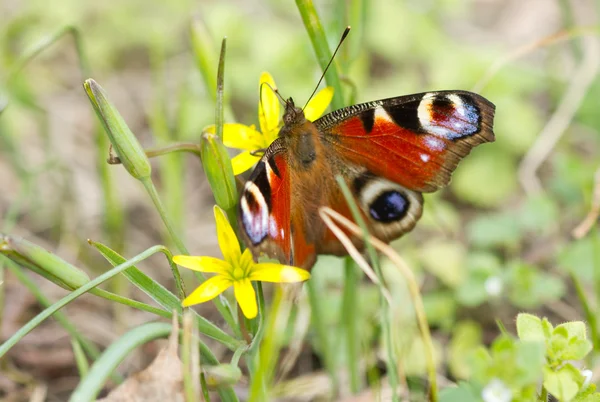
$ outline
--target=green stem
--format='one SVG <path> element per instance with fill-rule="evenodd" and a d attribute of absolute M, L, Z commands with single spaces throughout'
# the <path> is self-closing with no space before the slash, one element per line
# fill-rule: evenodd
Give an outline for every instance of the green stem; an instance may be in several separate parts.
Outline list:
<path fill-rule="evenodd" d="M 78 371 L 80 377 L 84 377 L 88 373 L 89 369 L 89 364 L 87 358 L 80 342 L 76 338 L 71 338 L 71 343 L 76 364 Z"/>
<path fill-rule="evenodd" d="M 226 38 L 223 38 L 222 41 L 217 74 L 216 91 L 215 121 L 216 134 L 222 141 L 223 137 L 224 112 L 223 110 L 224 74 L 224 70 L 226 50 Z"/>
<path fill-rule="evenodd" d="M 123 274 L 129 281 L 167 311 L 176 311 L 180 316 L 182 312 L 181 299 L 138 269 L 134 266 L 126 270 Z M 226 333 L 207 319 L 199 315 L 193 310 L 188 310 L 194 313 L 199 331 L 203 334 L 216 340 L 232 350 L 237 350 L 243 342 Z M 127 261 L 126 259 L 103 244 L 89 241 L 114 267 Z M 164 253 L 170 264 L 173 258 L 166 248 Z"/>
<path fill-rule="evenodd" d="M 592 229 L 591 234 L 592 238 L 592 242 L 595 243 L 595 247 L 592 248 L 593 255 L 594 277 L 594 282 L 596 297 L 596 311 L 600 310 L 600 245 L 600 229 Z M 593 343 L 596 351 L 600 350 L 600 340 L 597 333 L 598 329 L 596 320 L 594 317 L 594 325 L 596 332 L 596 336 L 594 336 Z M 591 327 L 592 325 L 592 321 L 589 321 Z M 591 314 L 595 316 L 597 314 Z"/>
<path fill-rule="evenodd" d="M 62 308 L 77 298 L 93 289 L 102 283 L 152 255 L 163 250 L 165 246 L 157 245 L 148 249 L 129 260 L 125 263 L 119 265 L 94 279 L 70 293 L 66 296 L 45 309 L 36 316 L 30 320 L 24 325 L 14 334 L 0 346 L 0 358 L 4 356 L 16 343 L 40 324 L 46 319 L 53 315 Z"/>
<path fill-rule="evenodd" d="M 259 362 L 255 367 L 256 369 L 251 380 L 249 402 L 259 402 L 270 400 L 268 392 L 273 380 L 275 368 L 278 360 L 292 306 L 291 300 L 284 293 L 283 288 L 280 286 L 275 289 L 272 303 L 266 325 L 265 333 L 264 337 L 260 343 L 258 354 Z"/>
<path fill-rule="evenodd" d="M 144 311 L 166 318 L 172 318 L 172 313 L 159 308 L 154 307 L 142 302 L 130 299 L 102 289 L 91 289 L 90 293 L 108 300 L 116 302 L 139 310 Z"/>
<path fill-rule="evenodd" d="M 197 337 L 192 322 L 193 318 L 190 311 L 186 311 L 183 316 L 183 324 L 181 353 L 182 357 L 184 392 L 186 402 L 199 401 L 200 397 L 199 381 L 200 365 L 198 345 L 193 340 Z"/>
<path fill-rule="evenodd" d="M 88 66 L 87 59 L 84 57 L 83 48 L 81 41 L 81 37 L 77 28 L 71 25 L 65 25 L 54 33 L 44 38 L 21 56 L 19 60 L 15 63 L 15 67 L 10 72 L 8 76 L 7 82 L 11 82 L 22 70 L 28 63 L 48 47 L 56 42 L 64 36 L 68 34 L 72 34 L 75 44 L 76 52 L 78 56 L 78 60 L 80 64 L 80 70 L 84 75 L 90 71 Z"/>
<path fill-rule="evenodd" d="M 329 375 L 332 385 L 334 395 L 338 395 L 339 383 L 337 375 L 336 364 L 329 337 L 330 328 L 326 328 L 321 306 L 323 305 L 319 296 L 319 291 L 317 288 L 317 282 L 313 279 L 307 281 L 305 285 L 307 289 L 308 298 L 311 309 L 312 322 L 315 329 L 319 344 L 319 348 L 323 358 L 324 365 Z"/>
<path fill-rule="evenodd" d="M 589 303 L 582 284 L 580 280 L 573 271 L 572 268 L 569 272 L 570 277 L 572 281 L 578 298 L 581 304 L 585 316 L 590 328 L 590 337 L 592 341 L 594 349 L 596 352 L 600 351 L 600 342 L 598 331 L 598 325 L 596 315 L 592 309 Z"/>
<path fill-rule="evenodd" d="M 542 390 L 539 399 L 540 402 L 548 402 L 548 392 L 546 388 L 542 386 Z"/>
<path fill-rule="evenodd" d="M 264 295 L 261 282 L 256 282 L 258 299 L 258 324 L 251 343 L 248 347 L 247 357 L 247 365 L 249 373 L 249 377 L 253 379 L 255 375 L 257 367 L 260 365 L 260 360 L 259 347 L 264 335 L 264 327 L 265 315 L 266 313 Z"/>
<path fill-rule="evenodd" d="M 80 382 L 72 394 L 69 400 L 71 402 L 82 402 L 95 400 L 97 396 L 102 389 L 108 377 L 129 354 L 137 347 L 151 340 L 168 336 L 172 330 L 172 324 L 153 322 L 144 324 L 133 329 L 128 332 L 107 348 L 102 355 L 92 366 L 87 375 Z"/>
<path fill-rule="evenodd" d="M 359 275 L 352 259 L 348 257 L 345 260 L 344 272 L 345 276 L 341 317 L 345 329 L 346 341 L 346 348 L 351 392 L 355 394 L 361 389 L 361 379 L 359 371 L 359 367 L 357 329 L 357 307 L 358 298 L 355 296 L 359 294 L 357 286 Z"/>
<path fill-rule="evenodd" d="M 140 179 L 143 185 L 151 199 L 161 218 L 173 242 L 180 253 L 188 255 L 190 254 L 180 238 L 175 231 L 171 223 L 169 218 L 167 216 L 166 211 L 161 201 L 157 191 L 150 177 Z"/>
<path fill-rule="evenodd" d="M 345 181 L 341 176 L 337 176 L 336 180 L 346 200 L 352 214 L 354 220 L 364 233 L 366 249 L 372 265 L 376 273 L 381 289 L 379 298 L 381 315 L 381 322 L 386 350 L 387 356 L 386 367 L 388 371 L 388 379 L 392 392 L 392 401 L 398 402 L 397 387 L 399 378 L 394 353 L 393 342 L 391 334 L 390 313 L 389 307 L 383 294 L 383 288 L 385 283 L 378 256 L 371 242 L 367 240 L 369 234 L 367 226 Z M 437 401 L 437 389 L 434 378 L 431 387 L 431 401 Z"/>
<path fill-rule="evenodd" d="M 97 359 L 100 355 L 100 351 L 94 344 L 84 337 L 69 320 L 63 312 L 58 311 L 55 315 L 56 320 L 58 321 L 69 334 L 92 359 Z M 7 267 L 18 280 L 26 287 L 42 306 L 46 308 L 52 305 L 52 303 L 40 290 L 39 286 L 34 281 L 30 279 L 28 275 L 14 263 L 7 261 Z"/>
<path fill-rule="evenodd" d="M 177 248 L 182 254 L 189 255 L 189 252 L 177 234 L 176 234 L 172 225 L 166 214 L 164 207 L 158 195 L 158 193 L 153 183 L 149 177 L 141 180 L 143 185 L 150 196 L 154 205 L 158 212 L 165 226 Z M 222 295 L 221 295 L 213 299 L 215 306 L 231 328 L 235 330 L 238 326 L 233 317 L 230 305 Z M 206 277 L 201 272 L 195 271 L 194 272 L 197 278 L 202 281 L 206 281 Z M 174 273 L 179 276 L 178 268 L 175 265 Z"/>
<path fill-rule="evenodd" d="M 317 13 L 312 0 L 296 0 L 296 4 L 300 13 L 306 29 L 311 41 L 319 64 L 324 71 L 332 56 L 320 19 Z M 324 76 L 328 86 L 334 87 L 334 94 L 331 104 L 334 109 L 339 109 L 345 106 L 343 91 L 336 63 L 334 61 Z"/>
<path fill-rule="evenodd" d="M 145 150 L 145 155 L 149 158 L 160 156 L 172 153 L 181 152 L 189 152 L 194 154 L 200 158 L 200 145 L 192 143 L 175 143 L 169 145 Z M 121 159 L 117 156 L 112 156 L 106 161 L 110 164 L 121 164 Z"/>

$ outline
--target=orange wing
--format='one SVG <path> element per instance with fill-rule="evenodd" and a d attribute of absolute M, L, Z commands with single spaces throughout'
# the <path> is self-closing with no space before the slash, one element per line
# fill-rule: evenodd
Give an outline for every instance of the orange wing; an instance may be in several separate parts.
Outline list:
<path fill-rule="evenodd" d="M 283 263 L 311 269 L 316 257 L 314 244 L 308 244 L 304 232 L 303 211 L 292 214 L 291 207 L 291 201 L 292 193 L 287 151 L 282 145 L 280 140 L 276 140 L 269 148 L 259 162 L 244 187 L 239 204 L 239 220 L 241 231 L 246 243 L 256 257 L 263 253 L 272 258 L 277 258 Z"/>
<path fill-rule="evenodd" d="M 460 160 L 468 154 L 472 148 L 482 143 L 495 141 L 492 130 L 494 105 L 479 95 L 464 91 L 441 91 L 398 97 L 356 105 L 335 111 L 314 122 L 323 135 L 324 140 L 330 143 L 340 156 L 357 165 L 366 167 L 370 172 L 417 192 L 431 192 L 448 184 L 451 175 Z"/>

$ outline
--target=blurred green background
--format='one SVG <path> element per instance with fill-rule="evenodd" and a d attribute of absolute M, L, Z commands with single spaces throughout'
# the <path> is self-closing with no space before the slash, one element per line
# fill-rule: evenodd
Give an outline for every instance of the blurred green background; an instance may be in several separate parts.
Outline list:
<path fill-rule="evenodd" d="M 462 351 L 492 340 L 499 332 L 495 319 L 512 330 L 515 313 L 526 310 L 549 316 L 557 323 L 585 317 L 572 280 L 584 282 L 583 290 L 594 301 L 600 287 L 600 243 L 597 228 L 580 240 L 570 234 L 591 208 L 595 172 L 600 165 L 600 81 L 597 77 L 600 55 L 596 16 L 600 9 L 598 1 L 536 0 L 392 0 L 357 1 L 314 1 L 332 48 L 347 24 L 353 28 L 336 61 L 344 77 L 347 104 L 437 89 L 474 89 L 496 104 L 495 132 L 498 141 L 477 148 L 458 168 L 448 189 L 426 197 L 426 212 L 416 230 L 393 244 L 418 276 L 439 353 L 439 372 L 453 379 L 469 376 Z M 216 71 L 220 38 L 228 36 L 224 93 L 231 107 L 226 120 L 257 125 L 258 77 L 263 70 L 272 74 L 282 95 L 303 104 L 322 74 L 294 1 L 118 1 L 92 2 L 61 0 L 55 2 L 4 0 L 0 5 L 0 208 L 2 232 L 26 237 L 95 275 L 107 268 L 85 241 L 89 238 L 106 243 L 129 256 L 163 240 L 164 228 L 139 185 L 119 166 L 107 166 L 108 144 L 81 86 L 87 74 L 103 86 L 145 148 L 176 141 L 198 142 L 203 127 L 214 122 L 213 88 L 206 87 L 193 46 L 200 39 L 212 49 L 213 58 L 200 61 Z M 155 179 L 168 210 L 192 254 L 219 256 L 212 217 L 213 198 L 197 158 L 185 154 L 153 159 Z M 11 352 L 10 376 L 0 382 L 0 393 L 27 395 L 19 384 L 60 379 L 50 387 L 50 401 L 73 386 L 74 364 L 69 344 L 54 323 L 46 323 L 46 333 L 34 332 Z M 89 296 L 67 310 L 97 344 L 108 345 L 122 330 L 151 318 L 142 313 L 120 310 Z M 424 363 L 410 302 L 402 278 L 391 265 L 387 271 L 406 329 L 406 374 L 423 377 Z M 40 308 L 15 279 L 6 273 L 2 287 L 2 340 L 8 337 Z M 314 269 L 329 325 L 337 329 L 342 291 L 342 260 L 325 256 Z M 378 367 L 377 289 L 365 280 L 360 285 L 361 346 L 368 366 Z M 292 378 L 320 373 L 319 351 L 309 334 Z M 168 268 L 156 258 L 140 265 L 147 273 L 171 288 Z M 77 28 L 79 43 L 68 33 L 29 59 L 28 55 L 68 26 Z M 142 368 L 154 350 L 129 359 L 122 372 Z M 65 292 L 39 279 L 40 287 L 55 298 Z M 75 44 L 86 57 L 83 73 Z M 210 318 L 210 305 L 199 307 Z"/>

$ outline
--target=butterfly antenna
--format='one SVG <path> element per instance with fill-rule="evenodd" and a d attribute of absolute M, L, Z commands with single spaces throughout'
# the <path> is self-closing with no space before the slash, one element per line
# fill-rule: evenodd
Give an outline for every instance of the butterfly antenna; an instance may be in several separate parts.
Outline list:
<path fill-rule="evenodd" d="M 303 108 L 303 110 L 305 109 L 309 102 L 318 90 L 319 86 L 324 78 L 326 73 L 327 72 L 335 57 L 342 44 L 349 32 L 351 28 L 350 26 L 347 26 L 343 33 L 339 42 L 332 56 L 324 70 L 314 90 L 309 98 Z"/>
<path fill-rule="evenodd" d="M 268 82 L 263 82 L 260 87 L 259 90 L 259 101 L 264 111 L 264 106 L 262 103 L 262 86 L 265 85 L 269 87 L 278 98 L 278 99 L 283 105 L 287 105 L 288 102 L 282 97 L 277 88 L 273 88 Z"/>

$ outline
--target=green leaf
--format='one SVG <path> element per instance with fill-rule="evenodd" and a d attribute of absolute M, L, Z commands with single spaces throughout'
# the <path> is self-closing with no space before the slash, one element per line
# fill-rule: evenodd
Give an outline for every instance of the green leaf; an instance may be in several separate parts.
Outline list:
<path fill-rule="evenodd" d="M 421 259 L 424 267 L 449 287 L 454 288 L 458 286 L 464 279 L 466 273 L 465 262 L 466 251 L 464 245 L 459 242 L 433 240 L 424 245 L 421 252 Z"/>
<path fill-rule="evenodd" d="M 507 213 L 492 214 L 484 215 L 470 222 L 467 228 L 467 235 L 470 243 L 477 247 L 505 247 L 511 249 L 516 248 L 521 238 L 521 234 L 517 219 L 513 214 Z"/>
<path fill-rule="evenodd" d="M 581 339 L 587 339 L 585 322 L 581 321 L 571 321 L 573 322 L 568 322 L 558 325 L 557 328 L 565 328 L 567 332 L 569 338 L 575 337 Z"/>
<path fill-rule="evenodd" d="M 511 156 L 493 147 L 483 147 L 475 152 L 462 162 L 460 167 L 456 171 L 453 177 L 452 191 L 460 198 L 475 205 L 482 207 L 492 207 L 501 205 L 517 189 L 517 180 L 516 164 Z"/>
<path fill-rule="evenodd" d="M 543 386 L 554 396 L 562 402 L 569 402 L 576 396 L 584 380 L 580 372 L 576 368 L 569 364 L 567 364 L 555 371 L 546 366 L 543 369 L 544 377 Z"/>
<path fill-rule="evenodd" d="M 180 315 L 182 311 L 181 300 L 167 289 L 134 266 L 132 266 L 123 272 L 123 275 L 133 284 L 157 303 L 168 311 L 175 311 Z M 106 260 L 114 266 L 125 263 L 126 259 L 116 252 L 105 245 L 100 243 L 90 241 L 89 243 L 99 251 Z"/>
<path fill-rule="evenodd" d="M 593 236 L 589 236 L 582 239 L 568 244 L 559 252 L 558 259 L 559 266 L 567 272 L 572 272 L 583 280 L 594 280 L 594 258 L 595 246 Z"/>
<path fill-rule="evenodd" d="M 516 322 L 518 337 L 523 341 L 544 341 L 545 339 L 544 331 L 542 325 L 542 320 L 538 317 L 534 315 L 525 313 L 520 313 L 522 314 L 518 314 Z"/>
<path fill-rule="evenodd" d="M 523 206 L 518 210 L 518 221 L 520 226 L 525 230 L 541 235 L 555 229 L 555 225 L 559 220 L 559 213 L 558 208 L 554 200 L 550 197 L 546 195 L 538 195 L 540 196 L 528 197 Z"/>
<path fill-rule="evenodd" d="M 472 358 L 474 351 L 482 342 L 482 332 L 480 327 L 477 323 L 470 321 L 464 321 L 457 324 L 454 330 L 448 351 L 448 362 L 450 371 L 454 377 L 461 379 L 466 379 L 470 377 L 471 373 L 469 362 Z"/>
<path fill-rule="evenodd" d="M 502 274 L 500 262 L 496 256 L 490 253 L 479 252 L 470 254 L 467 258 L 467 275 L 464 281 L 456 290 L 456 298 L 462 304 L 468 306 L 476 306 L 486 301 L 491 297 L 498 296 L 497 294 L 490 293 L 489 281 L 499 281 L 502 286 Z"/>
<path fill-rule="evenodd" d="M 594 384 L 590 384 L 587 388 L 579 393 L 573 400 L 573 402 L 600 402 L 600 393 L 594 392 L 596 391 L 596 387 Z"/>
<path fill-rule="evenodd" d="M 580 360 L 584 358 L 590 353 L 593 347 L 591 342 L 589 340 L 577 338 L 570 338 L 568 344 L 561 356 L 562 360 Z"/>
<path fill-rule="evenodd" d="M 95 400 L 110 375 L 127 356 L 130 355 L 135 348 L 151 340 L 164 337 L 170 334 L 172 330 L 171 324 L 155 322 L 140 325 L 130 330 L 109 346 L 92 366 L 87 375 L 81 380 L 71 396 L 70 401 L 86 401 Z"/>
<path fill-rule="evenodd" d="M 459 382 L 458 387 L 449 387 L 444 389 L 440 392 L 439 399 L 440 402 L 482 402 L 481 393 L 481 387 L 477 385 L 471 383 L 463 382 Z"/>
<path fill-rule="evenodd" d="M 431 292 L 423 295 L 423 303 L 425 311 L 425 314 L 430 325 L 439 326 L 443 329 L 451 329 L 454 324 L 456 316 L 457 304 L 454 294 L 450 291 L 439 290 L 435 292 Z M 361 293 L 361 300 L 365 300 Z"/>
<path fill-rule="evenodd" d="M 547 318 L 544 317 L 542 320 L 542 327 L 544 331 L 544 334 L 546 339 L 550 339 L 552 335 L 553 329 L 553 325 L 549 322 Z"/>
<path fill-rule="evenodd" d="M 521 387 L 537 383 L 541 376 L 541 371 L 546 362 L 545 356 L 546 352 L 546 348 L 543 342 L 520 341 L 516 344 L 515 361 L 518 369 L 517 378 L 512 381 Z"/>
<path fill-rule="evenodd" d="M 559 299 L 565 293 L 565 287 L 562 280 L 555 276 L 543 272 L 535 266 L 526 263 L 518 260 L 511 262 L 507 274 L 507 279 L 509 283 L 509 297 L 512 303 L 519 307 L 526 308 L 534 308 L 551 301 Z"/>
<path fill-rule="evenodd" d="M 176 311 L 179 315 L 182 311 L 181 300 L 167 289 L 158 283 L 134 266 L 131 266 L 123 272 L 124 276 L 139 289 L 168 311 Z M 239 341 L 226 333 L 214 324 L 192 310 L 200 332 L 226 345 L 234 351 L 239 346 Z M 93 246 L 114 266 L 125 263 L 126 259 L 108 247 L 100 243 L 90 241 L 90 244 Z"/>

